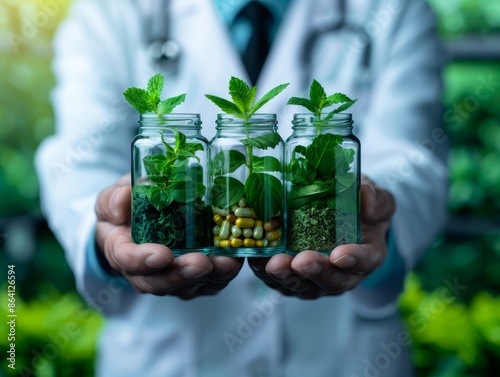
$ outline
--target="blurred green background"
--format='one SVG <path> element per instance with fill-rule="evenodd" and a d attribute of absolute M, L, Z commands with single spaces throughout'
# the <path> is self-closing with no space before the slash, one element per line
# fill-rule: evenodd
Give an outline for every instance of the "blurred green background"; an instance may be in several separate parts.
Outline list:
<path fill-rule="evenodd" d="M 447 228 L 436 240 L 415 271 L 409 277 L 400 305 L 407 327 L 413 338 L 413 357 L 419 376 L 445 377 L 500 376 L 500 199 L 500 85 L 490 85 L 485 93 L 485 80 L 500 83 L 500 1 L 482 0 L 431 0 L 431 4 L 439 17 L 441 34 L 449 50 L 451 59 L 445 70 L 445 113 L 443 124 L 452 143 L 449 159 L 450 172 L 449 221 Z M 68 1 L 30 0 L 0 0 L 0 198 L 0 265 L 16 264 L 17 310 L 20 319 L 17 329 L 17 365 L 26 367 L 25 372 L 37 377 L 66 376 L 92 376 L 96 337 L 104 319 L 86 307 L 75 292 L 73 279 L 64 259 L 63 252 L 48 230 L 40 214 L 37 182 L 33 166 L 34 151 L 41 140 L 53 132 L 53 116 L 48 96 L 55 81 L 50 68 L 52 54 L 51 41 L 58 24 L 66 13 Z M 45 22 L 26 43 L 18 40 L 14 49 L 7 33 L 24 34 L 21 28 L 25 19 L 32 19 L 43 9 L 52 9 Z M 4 316 L 7 289 L 2 280 L 0 314 Z M 3 350 L 7 345 L 7 339 L 2 334 L 0 341 Z M 47 348 L 47 344 L 59 344 L 55 351 Z M 74 327 L 80 331 L 68 331 Z"/>

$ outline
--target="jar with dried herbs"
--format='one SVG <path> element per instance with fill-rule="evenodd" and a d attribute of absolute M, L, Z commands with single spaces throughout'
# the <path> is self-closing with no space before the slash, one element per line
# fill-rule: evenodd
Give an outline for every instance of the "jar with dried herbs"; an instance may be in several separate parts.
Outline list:
<path fill-rule="evenodd" d="M 321 114 L 306 113 L 293 115 L 293 132 L 286 142 L 286 191 L 287 219 L 286 246 L 287 252 L 294 254 L 306 250 L 313 250 L 329 254 L 336 245 L 351 243 L 358 243 L 360 239 L 360 143 L 357 137 L 352 134 L 353 123 L 351 114 Z"/>

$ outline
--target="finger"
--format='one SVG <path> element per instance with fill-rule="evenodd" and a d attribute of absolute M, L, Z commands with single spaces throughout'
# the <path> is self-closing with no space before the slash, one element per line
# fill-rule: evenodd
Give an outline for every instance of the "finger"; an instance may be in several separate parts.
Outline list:
<path fill-rule="evenodd" d="M 362 276 L 356 275 L 346 272 L 340 270 L 330 263 L 329 257 L 320 253 L 311 251 L 305 251 L 298 254 L 292 262 L 292 267 L 295 272 L 322 290 L 325 294 L 339 294 L 344 292 L 353 288 L 362 280 Z"/>
<path fill-rule="evenodd" d="M 113 224 L 118 225 L 126 224 L 130 222 L 131 210 L 131 187 L 130 182 L 126 183 L 123 177 L 114 185 L 102 191 L 98 196 L 95 208 L 96 215 L 99 221 L 107 221 Z"/>
<path fill-rule="evenodd" d="M 293 256 L 285 254 L 279 254 L 272 257 L 266 265 L 266 270 L 267 274 L 283 287 L 294 292 L 304 292 L 313 288 L 313 284 L 311 282 L 301 278 L 292 268 L 292 264 L 294 260 Z"/>
<path fill-rule="evenodd" d="M 365 179 L 361 186 L 361 210 L 363 222 L 370 223 L 375 223 L 383 221 L 389 221 L 394 213 L 396 205 L 393 197 L 390 192 L 379 187 L 369 180 Z"/>
<path fill-rule="evenodd" d="M 104 222 L 98 222 L 96 232 L 96 237 L 98 248 L 101 244 L 103 252 L 111 267 L 115 269 L 124 275 L 141 275 L 153 273 L 164 268 L 170 264 L 174 259 L 172 251 L 165 246 L 157 244 L 136 244 L 131 241 L 130 232 L 130 227 L 126 226 L 117 226 Z"/>
<path fill-rule="evenodd" d="M 138 276 L 130 276 L 129 279 L 137 290 L 144 293 L 149 293 L 162 296 L 170 294 L 176 296 L 178 291 L 180 296 L 187 297 L 195 291 L 200 285 L 204 283 L 207 275 L 211 272 L 213 267 L 207 256 L 201 253 L 189 253 L 175 258 L 173 262 L 164 269 L 153 274 Z"/>
<path fill-rule="evenodd" d="M 213 269 L 207 277 L 207 281 L 211 283 L 221 283 L 228 282 L 234 278 L 238 274 L 242 267 L 245 258 L 236 258 L 221 256 L 209 255 L 208 257 L 213 266 Z"/>
<path fill-rule="evenodd" d="M 373 242 L 374 243 L 350 244 L 342 245 L 335 248 L 332 252 L 329 258 L 329 262 L 334 266 L 343 271 L 358 274 L 367 274 L 372 272 L 382 264 L 386 257 L 387 253 L 387 248 L 384 242 Z"/>

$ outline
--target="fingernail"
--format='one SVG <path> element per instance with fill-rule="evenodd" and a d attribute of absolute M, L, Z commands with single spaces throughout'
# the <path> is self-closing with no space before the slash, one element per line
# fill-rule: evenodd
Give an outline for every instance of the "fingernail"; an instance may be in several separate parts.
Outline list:
<path fill-rule="evenodd" d="M 314 262 L 316 263 L 311 263 L 300 267 L 300 273 L 306 277 L 307 278 L 309 277 L 318 275 L 321 271 L 322 270 L 322 266 L 318 263 Z"/>
<path fill-rule="evenodd" d="M 199 268 L 195 266 L 185 266 L 181 271 L 181 275 L 186 279 L 197 279 L 211 272 L 204 269 Z"/>
<path fill-rule="evenodd" d="M 152 254 L 146 258 L 145 263 L 148 267 L 155 269 L 163 268 L 164 267 L 170 263 L 170 259 L 168 258 L 164 255 L 156 253 Z"/>
<path fill-rule="evenodd" d="M 340 268 L 346 269 L 347 268 L 353 267 L 357 262 L 356 258 L 352 255 L 346 254 L 332 262 L 334 264 Z"/>

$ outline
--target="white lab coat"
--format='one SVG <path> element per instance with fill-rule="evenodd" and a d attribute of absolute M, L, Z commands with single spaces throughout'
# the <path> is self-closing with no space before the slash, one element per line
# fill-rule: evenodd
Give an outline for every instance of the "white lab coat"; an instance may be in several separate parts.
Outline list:
<path fill-rule="evenodd" d="M 143 86 L 156 69 L 149 61 L 143 41 L 144 13 L 155 6 L 154 0 L 78 0 L 55 40 L 54 70 L 58 81 L 52 97 L 56 118 L 56 133 L 41 145 L 36 157 L 44 209 L 50 225 L 62 244 L 82 295 L 109 319 L 101 337 L 97 367 L 99 376 L 240 376 L 411 376 L 408 355 L 408 340 L 398 321 L 395 301 L 402 288 L 403 271 L 391 271 L 372 285 L 363 285 L 341 296 L 308 301 L 283 297 L 263 285 L 245 265 L 237 278 L 217 296 L 184 301 L 177 298 L 139 294 L 97 268 L 85 251 L 95 223 L 94 204 L 99 191 L 112 184 L 130 168 L 130 141 L 136 131 L 138 116 L 123 100 L 122 93 L 128 86 Z M 446 169 L 440 151 L 446 137 L 440 127 L 440 69 L 443 55 L 435 34 L 435 20 L 424 0 L 372 1 L 352 0 L 347 13 L 349 22 L 365 27 L 372 39 L 372 58 L 369 72 L 359 72 L 360 44 L 354 33 L 340 32 L 324 35 L 311 54 L 313 71 L 308 76 L 299 62 L 304 38 L 310 28 L 323 26 L 338 17 L 336 0 L 295 0 L 288 9 L 258 83 L 260 94 L 281 83 L 291 83 L 287 90 L 261 110 L 279 115 L 279 130 L 285 139 L 290 133 L 290 116 L 301 109 L 284 105 L 290 96 L 305 96 L 312 77 L 322 83 L 328 92 L 339 91 L 359 99 L 353 110 L 355 130 L 362 143 L 362 172 L 394 194 L 398 207 L 391 227 L 406 268 L 411 267 L 445 221 Z M 210 0 L 171 0 L 171 35 L 183 47 L 177 73 L 166 73 L 165 97 L 188 92 L 187 100 L 176 111 L 201 113 L 204 123 L 203 134 L 212 138 L 217 108 L 203 96 L 208 93 L 227 97 L 227 83 L 231 75 L 246 78 L 246 72 Z"/>

